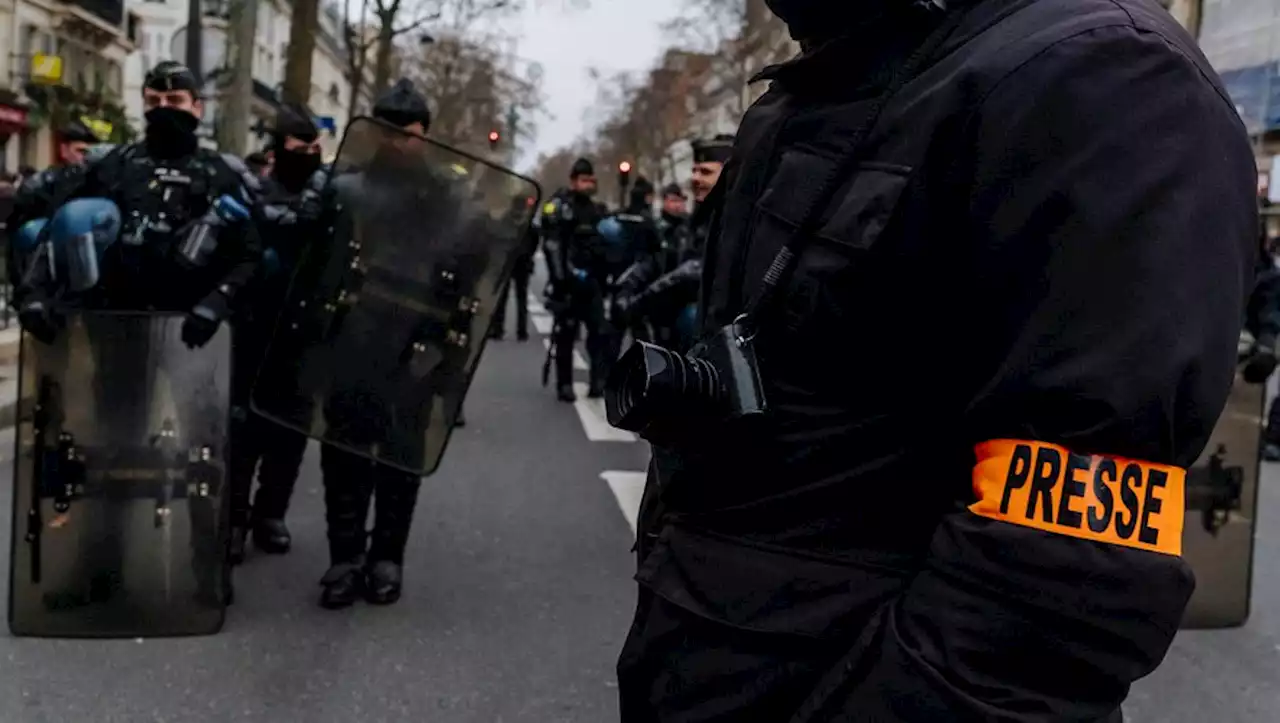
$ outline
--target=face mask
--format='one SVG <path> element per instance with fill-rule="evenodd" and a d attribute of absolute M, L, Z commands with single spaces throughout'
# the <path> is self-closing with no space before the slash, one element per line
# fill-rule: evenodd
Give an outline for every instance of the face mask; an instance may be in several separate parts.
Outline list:
<path fill-rule="evenodd" d="M 276 150 L 273 168 L 273 175 L 287 188 L 295 190 L 300 189 L 312 175 L 321 166 L 321 158 L 319 154 L 311 154 L 294 151 Z"/>
<path fill-rule="evenodd" d="M 146 124 L 145 135 L 148 148 L 162 155 L 178 155 L 194 150 L 196 143 L 196 131 L 199 125 L 199 119 L 190 112 L 170 107 L 156 107 L 145 113 Z"/>

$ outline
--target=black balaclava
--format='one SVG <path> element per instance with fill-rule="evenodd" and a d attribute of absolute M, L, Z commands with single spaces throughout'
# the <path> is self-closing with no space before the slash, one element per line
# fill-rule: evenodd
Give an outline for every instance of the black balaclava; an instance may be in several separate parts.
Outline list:
<path fill-rule="evenodd" d="M 587 158 L 579 158 L 573 165 L 570 172 L 570 180 L 572 181 L 580 176 L 587 175 L 595 176 L 593 164 Z M 589 197 L 593 194 L 585 194 L 576 190 L 572 193 L 583 196 Z"/>
<path fill-rule="evenodd" d="M 286 104 L 279 109 L 272 135 L 274 161 L 271 172 L 273 177 L 290 192 L 298 192 L 304 187 L 307 181 L 321 165 L 321 156 L 317 153 L 306 153 L 285 148 L 286 138 L 292 137 L 309 144 L 317 139 L 319 132 L 312 119 L 312 114 L 306 107 L 299 104 Z"/>
<path fill-rule="evenodd" d="M 169 107 L 157 107 L 145 112 L 146 125 L 145 140 L 148 151 L 158 158 L 174 158 L 193 153 L 197 146 L 196 132 L 199 126 L 199 120 L 193 113 Z M 145 78 L 144 87 L 163 92 L 182 90 L 190 92 L 195 99 L 200 96 L 195 76 L 185 65 L 172 61 L 165 61 L 157 65 Z"/>

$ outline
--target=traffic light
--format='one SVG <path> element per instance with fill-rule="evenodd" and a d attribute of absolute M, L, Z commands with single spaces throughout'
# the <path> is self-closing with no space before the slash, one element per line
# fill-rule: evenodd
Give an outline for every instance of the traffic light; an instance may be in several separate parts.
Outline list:
<path fill-rule="evenodd" d="M 627 161 L 624 161 L 619 164 L 619 182 L 621 187 L 626 188 L 629 184 L 629 180 L 632 169 L 631 163 Z"/>
<path fill-rule="evenodd" d="M 495 130 L 491 130 L 488 136 L 488 138 L 491 148 L 496 148 L 501 138 L 499 131 Z"/>

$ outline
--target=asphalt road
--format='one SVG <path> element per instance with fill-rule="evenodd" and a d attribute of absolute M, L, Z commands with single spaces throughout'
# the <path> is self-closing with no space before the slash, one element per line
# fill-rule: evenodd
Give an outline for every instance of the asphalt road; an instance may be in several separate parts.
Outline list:
<path fill-rule="evenodd" d="M 632 600 L 630 541 L 647 455 L 644 444 L 607 426 L 598 403 L 560 404 L 538 379 L 551 319 L 533 302 L 534 340 L 491 342 L 467 406 L 468 426 L 457 432 L 440 473 L 425 482 L 407 563 L 405 597 L 398 606 L 327 612 L 316 607 L 317 580 L 327 564 L 317 449 L 310 449 L 290 519 L 296 549 L 286 557 L 255 556 L 237 572 L 237 599 L 223 634 L 206 638 L 123 641 L 61 641 L 0 637 L 0 721 L 7 723 L 189 723 L 255 721 L 490 723 L 607 723 L 618 719 L 613 664 L 629 623 Z M 1253 614 L 1248 625 L 1237 630 L 1183 633 L 1160 670 L 1136 686 L 1126 708 L 1129 723 L 1261 723 L 1276 720 L 1280 704 L 1280 583 L 1268 574 L 1280 546 L 1280 465 L 1265 465 L 1260 501 Z M 11 432 L 0 433 L 0 510 L 9 510 Z M 0 539 L 8 539 L 8 514 L 0 514 Z"/>
<path fill-rule="evenodd" d="M 544 348 L 538 334 L 528 343 L 490 342 L 466 408 L 468 426 L 457 431 L 441 470 L 424 483 L 407 559 L 405 596 L 397 606 L 329 612 L 317 607 L 318 579 L 327 566 L 317 448 L 310 449 L 289 519 L 296 548 L 285 557 L 253 556 L 236 574 L 237 599 L 220 636 L 171 640 L 63 641 L 0 637 L 0 721 L 7 723 L 224 723 L 234 721 L 341 723 L 599 723 L 618 720 L 614 663 L 628 626 L 634 597 L 630 548 L 633 533 L 618 500 L 638 500 L 637 476 L 648 460 L 645 444 L 608 435 L 599 410 L 584 400 L 576 405 L 559 404 L 539 380 Z M 8 540 L 11 468 L 6 459 L 2 469 L 3 540 Z M 12 431 L 4 430 L 5 457 L 12 458 Z M 549 331 L 549 320 L 538 314 L 537 327 Z"/>

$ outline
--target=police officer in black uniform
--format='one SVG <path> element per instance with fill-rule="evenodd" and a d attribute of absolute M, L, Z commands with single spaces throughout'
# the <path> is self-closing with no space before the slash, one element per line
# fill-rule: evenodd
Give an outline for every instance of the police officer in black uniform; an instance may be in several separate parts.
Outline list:
<path fill-rule="evenodd" d="M 250 410 L 249 394 L 274 329 L 289 284 L 290 274 L 304 247 L 319 231 L 317 210 L 326 173 L 322 173 L 318 132 L 308 108 L 291 104 L 279 109 L 269 147 L 270 173 L 263 181 L 260 208 L 264 254 L 262 265 L 235 320 L 234 410 L 229 474 L 232 494 L 230 559 L 235 565 L 244 559 L 246 538 L 251 531 L 256 548 L 268 553 L 283 554 L 291 548 L 291 536 L 284 519 L 307 444 L 305 435 L 259 417 Z M 256 471 L 259 486 L 250 506 L 250 495 Z"/>
<path fill-rule="evenodd" d="M 672 184 L 664 188 L 662 210 L 656 226 L 658 246 L 643 254 L 615 281 L 612 319 L 618 324 L 629 327 L 634 339 L 653 342 L 672 349 L 680 346 L 675 337 L 677 330 L 675 313 L 665 305 L 637 303 L 653 283 L 678 267 L 692 247 L 692 238 L 685 208 L 686 198 L 678 185 Z"/>
<path fill-rule="evenodd" d="M 608 282 L 608 268 L 597 228 L 607 212 L 603 205 L 593 201 L 597 186 L 592 163 L 585 158 L 577 160 L 571 170 L 569 187 L 553 196 L 543 209 L 542 224 L 544 254 L 548 268 L 549 285 L 547 291 L 548 307 L 556 318 L 553 336 L 557 393 L 562 402 L 576 401 L 573 385 L 573 352 L 582 326 L 586 327 L 590 371 L 589 397 L 602 397 L 607 371 L 610 335 L 605 316 L 605 298 Z"/>
<path fill-rule="evenodd" d="M 511 282 L 505 289 L 495 314 L 490 338 L 497 340 L 504 338 L 507 307 L 507 298 L 514 292 L 513 300 L 516 308 L 516 340 L 523 342 L 528 340 L 528 292 L 529 282 L 534 270 L 534 255 L 537 249 L 537 233 L 530 227 L 524 244 L 527 251 L 516 262 Z M 513 217 L 522 218 L 527 214 L 531 199 L 524 196 L 518 196 L 512 200 L 511 212 Z"/>
<path fill-rule="evenodd" d="M 412 474 L 374 462 L 326 443 L 321 453 L 331 566 L 322 578 L 321 606 L 330 609 L 347 608 L 363 596 L 368 603 L 384 605 L 395 603 L 401 597 L 404 557 L 421 479 Z M 426 134 L 431 118 L 426 99 L 408 81 L 402 80 L 378 99 L 373 109 L 374 117 L 419 136 Z M 371 500 L 374 504 L 374 525 L 371 532 L 365 532 Z M 341 401 L 337 399 L 330 422 L 341 422 L 337 418 Z M 405 430 L 405 436 L 421 438 L 420 429 Z M 404 157 L 400 161 L 406 164 L 422 163 L 419 159 Z M 408 403 L 405 409 L 421 408 L 425 405 Z M 361 419 L 348 419 L 349 424 L 359 424 Z M 356 182 L 367 183 L 371 179 L 365 178 Z M 337 209 L 327 208 L 326 215 Z"/>
<path fill-rule="evenodd" d="M 122 221 L 116 241 L 101 251 L 97 284 L 67 298 L 46 264 L 34 265 L 20 291 L 20 320 L 25 330 L 41 341 L 51 342 L 61 330 L 61 316 L 55 309 L 63 303 L 93 310 L 186 312 L 180 338 L 191 349 L 206 345 L 243 300 L 241 293 L 254 276 L 262 255 L 256 226 L 248 216 L 229 220 L 216 232 L 213 244 L 185 244 L 215 204 L 230 203 L 250 213 L 256 202 L 257 182 L 238 159 L 198 147 L 196 132 L 203 109 L 194 75 L 180 63 L 167 62 L 158 65 L 146 76 L 143 89 L 146 123 L 144 141 L 117 147 L 79 172 L 62 177 L 55 188 L 53 210 L 78 199 L 107 199 L 116 205 Z M 134 402 L 147 393 L 144 379 L 127 378 L 116 370 L 136 368 L 149 349 L 104 336 L 93 317 L 85 318 L 98 373 L 111 379 L 95 386 L 97 407 L 123 437 L 140 439 L 148 433 L 146 411 Z M 214 498 L 191 499 L 193 561 L 201 595 L 216 595 L 221 559 Z M 98 574 L 88 582 L 91 599 L 102 599 L 119 587 L 123 553 L 118 533 L 84 552 L 96 560 L 88 566 Z M 123 525 L 123 509 L 104 514 L 106 525 Z M 105 454 L 133 453 L 129 450 L 104 450 Z M 116 505 L 120 500 L 107 496 L 105 505 Z M 225 443 L 220 439 L 207 442 L 215 446 Z"/>
<path fill-rule="evenodd" d="M 252 280 L 261 259 L 261 247 L 254 223 L 235 223 L 219 235 L 219 243 L 211 258 L 196 260 L 178 259 L 173 236 L 204 214 L 222 196 L 229 196 L 248 209 L 255 204 L 258 184 L 239 159 L 199 147 L 196 133 L 203 107 L 193 73 L 178 62 L 162 62 L 148 74 L 143 85 L 146 125 L 144 141 L 116 148 L 78 173 L 63 178 L 55 192 L 56 206 L 75 198 L 102 197 L 117 203 L 123 219 L 119 242 L 107 248 L 101 261 L 101 281 L 81 299 L 87 308 L 178 310 L 189 311 L 182 338 L 191 347 L 206 345 L 223 322 L 229 321 L 241 290 Z M 24 284 L 20 313 L 24 327 L 39 338 L 55 335 L 58 329 L 47 295 L 50 286 L 45 265 Z"/>

